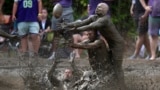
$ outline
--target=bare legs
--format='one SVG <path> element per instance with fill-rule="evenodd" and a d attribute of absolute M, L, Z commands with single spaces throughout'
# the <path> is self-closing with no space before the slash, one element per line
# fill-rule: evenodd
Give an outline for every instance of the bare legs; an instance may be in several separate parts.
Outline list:
<path fill-rule="evenodd" d="M 143 44 L 144 44 L 147 50 L 148 54 L 150 54 L 150 48 L 149 39 L 147 33 L 143 34 L 140 34 L 138 37 L 135 48 L 134 56 L 132 57 L 137 57 L 139 54 L 141 48 Z"/>
<path fill-rule="evenodd" d="M 74 43 L 78 43 L 84 41 L 84 40 L 88 40 L 88 33 L 89 32 L 86 31 L 82 32 L 82 36 L 79 34 L 74 34 L 73 37 L 73 41 Z M 82 51 L 81 49 L 74 49 L 75 54 L 75 58 L 80 58 L 80 55 Z"/>
<path fill-rule="evenodd" d="M 156 51 L 158 44 L 158 36 L 150 36 L 150 42 L 151 52 L 151 56 L 150 60 L 154 60 L 156 57 Z"/>
<path fill-rule="evenodd" d="M 27 36 L 22 37 L 21 40 L 21 49 L 20 49 L 22 53 L 28 52 L 28 50 L 31 51 L 35 52 L 34 53 L 34 54 L 38 54 L 38 52 L 40 44 L 40 36 L 39 38 L 38 34 L 31 34 L 29 37 Z"/>
<path fill-rule="evenodd" d="M 3 23 L 4 21 L 2 9 L 4 2 L 4 0 L 0 0 L 0 23 Z"/>
<path fill-rule="evenodd" d="M 52 50 L 51 56 L 47 59 L 50 60 L 51 60 L 55 59 L 55 51 L 56 51 L 59 40 L 60 40 L 58 36 L 57 35 L 53 38 L 52 47 L 51 52 Z"/>
<path fill-rule="evenodd" d="M 80 42 L 81 40 L 80 41 L 81 37 L 79 34 L 74 34 L 73 37 L 73 42 L 76 43 Z M 75 58 L 80 58 L 80 49 L 74 49 L 75 54 Z"/>
<path fill-rule="evenodd" d="M 34 53 L 37 54 L 38 54 L 38 52 L 40 45 L 40 38 L 38 34 L 32 34 L 30 35 L 33 48 Z"/>
<path fill-rule="evenodd" d="M 21 38 L 21 46 L 20 51 L 23 53 L 27 52 L 28 44 L 28 38 L 29 37 L 25 36 Z"/>

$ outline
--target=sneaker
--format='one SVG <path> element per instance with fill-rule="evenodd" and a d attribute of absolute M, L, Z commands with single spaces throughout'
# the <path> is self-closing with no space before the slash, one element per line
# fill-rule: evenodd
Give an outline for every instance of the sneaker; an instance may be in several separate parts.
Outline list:
<path fill-rule="evenodd" d="M 133 60 L 137 58 L 137 56 L 135 55 L 133 55 L 129 57 L 129 60 Z"/>
<path fill-rule="evenodd" d="M 48 60 L 52 60 L 55 59 L 55 52 L 51 53 L 53 54 L 48 58 Z"/>
<path fill-rule="evenodd" d="M 145 60 L 149 60 L 151 56 L 150 55 L 147 55 L 146 59 L 145 57 Z"/>
<path fill-rule="evenodd" d="M 75 58 L 75 52 L 74 51 L 70 53 L 70 58 L 69 62 L 73 62 Z"/>

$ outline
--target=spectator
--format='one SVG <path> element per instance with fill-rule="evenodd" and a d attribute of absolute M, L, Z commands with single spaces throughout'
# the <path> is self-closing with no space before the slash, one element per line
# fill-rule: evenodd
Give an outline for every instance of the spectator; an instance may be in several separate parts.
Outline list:
<path fill-rule="evenodd" d="M 0 0 L 0 37 L 2 41 L 1 43 L 6 39 L 4 38 L 8 38 L 13 39 L 18 38 L 14 35 L 8 34 L 8 29 L 10 29 L 10 26 L 9 28 L 10 24 L 10 19 L 11 19 L 10 15 L 3 15 L 3 9 L 2 11 L 3 7 L 3 6 L 5 2 L 5 0 Z M 6 30 L 7 28 L 7 32 Z M 2 37 L 1 38 L 1 36 L 2 36 Z"/>
<path fill-rule="evenodd" d="M 58 18 L 53 15 L 52 20 L 51 18 L 52 26 L 51 24 L 51 29 L 56 30 L 57 30 L 57 24 L 63 22 L 61 21 L 68 23 L 68 22 L 72 22 L 74 20 L 73 17 L 72 2 L 72 0 L 51 0 L 53 1 L 53 5 L 56 5 L 58 3 L 61 5 L 63 10 L 62 11 L 62 16 L 58 16 L 60 17 Z M 57 37 L 60 36 L 58 34 L 54 33 L 54 39 L 52 45 L 52 51 L 51 49 L 52 53 L 51 56 L 47 59 L 51 60 L 55 58 L 55 49 L 57 48 L 57 44 L 55 44 L 59 42 L 57 41 L 59 41 Z M 71 57 L 69 58 L 73 58 L 73 55 L 71 55 L 72 53 L 70 55 Z"/>
<path fill-rule="evenodd" d="M 48 13 L 46 8 L 43 8 L 42 10 L 42 14 L 41 21 L 39 21 L 40 29 L 40 33 L 42 41 L 43 41 L 44 38 L 45 40 L 46 34 L 47 32 L 51 32 L 51 22 L 48 18 Z"/>
<path fill-rule="evenodd" d="M 84 40 L 88 40 L 88 31 L 83 31 L 85 32 L 78 33 L 73 35 L 73 39 L 74 41 L 72 42 L 77 43 L 84 41 Z M 79 49 L 74 49 L 75 57 L 76 58 L 80 58 L 81 50 Z"/>
<path fill-rule="evenodd" d="M 160 1 L 158 0 L 149 0 L 148 5 L 147 4 L 146 0 L 140 0 L 141 3 L 143 7 L 146 11 L 146 12 L 150 13 L 149 18 L 149 29 L 148 27 L 149 31 L 150 41 L 151 55 L 150 60 L 155 60 L 156 58 L 156 51 L 158 44 L 158 37 L 160 34 L 160 8 L 159 10 L 160 6 Z"/>
<path fill-rule="evenodd" d="M 38 54 L 39 46 L 40 43 L 39 38 L 39 30 L 38 17 L 40 20 L 41 14 L 42 3 L 41 0 L 14 0 L 13 10 L 12 15 L 12 20 L 14 21 L 16 18 L 18 25 L 18 33 L 21 37 L 21 50 L 20 50 L 24 55 L 28 50 L 27 51 L 28 47 L 28 35 L 30 38 L 30 40 L 32 44 L 33 50 L 35 55 Z"/>
<path fill-rule="evenodd" d="M 0 3 L 0 9 L 1 11 L 5 0 L 1 0 Z"/>
<path fill-rule="evenodd" d="M 138 56 L 140 52 L 140 50 L 143 44 L 144 44 L 149 55 L 150 55 L 150 48 L 148 34 L 147 35 L 148 29 L 148 25 L 147 20 L 143 19 L 142 18 L 145 13 L 145 10 L 141 4 L 139 0 L 134 0 L 136 1 L 132 1 L 131 10 L 130 9 L 131 14 L 134 18 L 135 21 L 138 34 L 138 38 L 136 42 L 134 54 L 128 59 L 136 59 Z M 144 1 L 148 2 L 146 0 Z"/>
<path fill-rule="evenodd" d="M 4 0 L 1 0 L 0 3 L 0 23 L 3 23 L 4 19 L 3 21 L 3 16 L 2 9 L 4 2 Z"/>

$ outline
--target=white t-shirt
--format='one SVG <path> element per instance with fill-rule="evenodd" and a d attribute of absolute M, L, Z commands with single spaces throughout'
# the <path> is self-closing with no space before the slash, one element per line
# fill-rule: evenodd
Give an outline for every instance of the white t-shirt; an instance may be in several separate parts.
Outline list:
<path fill-rule="evenodd" d="M 135 4 L 136 2 L 136 0 L 132 0 L 132 4 Z"/>
<path fill-rule="evenodd" d="M 42 20 L 41 22 L 42 26 L 43 31 L 45 28 L 46 20 Z"/>

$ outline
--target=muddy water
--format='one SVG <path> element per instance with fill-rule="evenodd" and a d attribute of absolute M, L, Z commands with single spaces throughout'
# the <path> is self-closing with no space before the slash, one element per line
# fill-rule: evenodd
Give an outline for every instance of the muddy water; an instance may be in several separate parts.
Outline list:
<path fill-rule="evenodd" d="M 160 60 L 154 61 L 136 60 L 131 61 L 129 60 L 125 60 L 123 64 L 123 66 L 125 74 L 125 79 L 126 85 L 128 88 L 128 90 L 160 90 Z M 1 58 L 0 67 L 0 90 L 25 90 L 26 87 L 24 79 L 21 75 L 25 75 L 23 72 L 29 69 L 25 68 L 27 67 L 23 67 L 23 71 L 18 65 L 18 60 L 15 58 Z M 34 71 L 36 72 L 37 70 L 37 73 L 33 75 L 36 77 L 39 76 L 37 75 L 42 76 L 46 69 L 47 71 L 51 66 L 51 62 L 50 62 L 45 59 L 41 59 L 40 62 L 39 67 Z M 79 59 L 81 60 L 77 60 L 76 65 L 77 63 L 78 67 L 83 68 L 84 66 L 85 70 L 88 65 L 88 63 L 86 59 Z M 64 62 L 61 62 L 61 63 L 58 70 L 59 72 L 63 72 L 64 68 L 68 66 L 68 64 Z M 41 88 L 41 89 L 37 87 L 39 89 L 31 89 L 34 90 L 47 90 L 47 88 Z M 42 83 L 38 85 L 40 86 L 38 87 L 42 87 Z M 35 80 L 33 77 L 32 80 Z M 46 87 L 50 87 L 48 86 L 43 86 Z M 38 82 L 33 82 L 36 83 Z"/>

